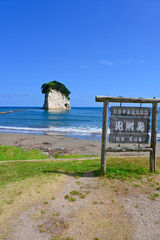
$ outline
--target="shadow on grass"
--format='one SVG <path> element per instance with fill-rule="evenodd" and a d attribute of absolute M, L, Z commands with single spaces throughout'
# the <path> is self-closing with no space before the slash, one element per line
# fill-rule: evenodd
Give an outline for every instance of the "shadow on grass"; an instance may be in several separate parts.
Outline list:
<path fill-rule="evenodd" d="M 137 166 L 126 166 L 116 165 L 110 166 L 112 165 L 107 165 L 106 170 L 106 174 L 104 175 L 101 174 L 100 168 L 95 169 L 90 171 L 75 171 L 71 172 L 63 170 L 56 169 L 50 170 L 44 170 L 43 173 L 53 173 L 62 174 L 73 177 L 105 177 L 111 179 L 118 179 L 122 180 L 133 179 L 141 179 L 143 175 L 144 176 L 147 175 L 151 175 L 148 168 L 141 167 Z M 155 173 L 159 173 L 158 171 Z"/>
<path fill-rule="evenodd" d="M 135 179 L 140 179 L 143 177 L 150 175 L 154 175 L 149 172 L 148 158 L 139 158 L 141 157 L 133 158 L 129 157 L 125 158 L 121 158 L 116 157 L 116 158 L 107 158 L 106 175 L 101 175 L 100 171 L 101 165 L 100 160 L 90 160 L 76 161 L 78 160 L 70 161 L 65 161 L 45 162 L 47 161 L 41 162 L 26 162 L 8 163 L 0 164 L 0 187 L 10 183 L 26 179 L 32 177 L 37 176 L 41 176 L 61 174 L 65 174 L 65 175 L 77 178 L 80 177 L 92 177 L 96 178 L 97 177 L 101 178 L 118 179 L 124 181 L 124 180 Z M 156 167 L 159 171 L 160 167 L 160 159 L 157 159 L 157 163 Z M 155 174 L 160 174 L 157 170 Z"/>
<path fill-rule="evenodd" d="M 95 170 L 82 173 L 83 172 L 66 172 L 62 170 L 46 170 L 44 171 L 43 172 L 43 173 L 47 173 L 56 174 L 54 173 L 58 174 L 62 174 L 68 176 L 74 177 L 74 178 L 78 177 L 76 178 L 81 177 L 97 177 L 101 175 L 99 175 L 100 171 Z"/>

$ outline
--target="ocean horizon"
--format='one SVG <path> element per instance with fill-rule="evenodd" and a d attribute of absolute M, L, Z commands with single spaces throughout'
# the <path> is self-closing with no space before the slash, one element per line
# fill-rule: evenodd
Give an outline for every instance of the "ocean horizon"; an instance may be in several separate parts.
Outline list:
<path fill-rule="evenodd" d="M 0 132 L 9 133 L 20 133 L 42 135 L 64 135 L 68 137 L 74 137 L 80 139 L 97 140 L 101 140 L 102 128 L 102 119 L 103 107 L 73 107 L 69 110 L 48 110 L 50 111 L 45 110 L 41 107 L 0 107 L 0 112 L 12 111 L 26 109 L 22 111 L 10 113 L 0 115 Z M 157 140 L 160 140 L 160 114 L 159 112 L 157 123 Z M 108 133 L 109 135 L 110 115 L 110 109 L 109 107 L 108 128 Z M 150 123 L 150 130 L 151 128 L 151 121 Z"/>

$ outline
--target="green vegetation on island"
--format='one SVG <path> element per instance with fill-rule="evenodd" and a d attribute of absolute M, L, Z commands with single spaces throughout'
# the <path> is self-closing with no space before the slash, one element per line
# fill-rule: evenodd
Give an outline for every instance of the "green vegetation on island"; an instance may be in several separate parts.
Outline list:
<path fill-rule="evenodd" d="M 61 92 L 62 94 L 63 95 L 68 99 L 70 100 L 69 96 L 71 93 L 66 87 L 65 85 L 59 82 L 54 80 L 54 81 L 48 83 L 44 83 L 41 88 L 41 90 L 43 94 L 48 93 L 52 90 L 55 90 Z"/>

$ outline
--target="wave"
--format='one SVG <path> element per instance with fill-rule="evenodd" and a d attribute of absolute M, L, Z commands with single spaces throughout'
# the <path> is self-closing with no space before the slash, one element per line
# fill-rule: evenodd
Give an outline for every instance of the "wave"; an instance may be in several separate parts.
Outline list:
<path fill-rule="evenodd" d="M 11 131 L 28 132 L 37 132 L 52 133 L 56 132 L 60 133 L 83 134 L 100 134 L 102 133 L 102 129 L 97 127 L 60 127 L 54 127 L 42 128 L 38 128 L 20 127 L 16 127 L 0 126 L 0 130 Z"/>
<path fill-rule="evenodd" d="M 55 134 L 57 133 L 62 134 L 87 135 L 93 135 L 91 134 L 97 135 L 101 135 L 102 133 L 102 129 L 97 127 L 51 127 L 51 126 L 47 128 L 38 128 L 20 127 L 14 127 L 4 126 L 0 126 L 0 131 L 9 132 L 29 133 L 33 133 L 37 134 L 38 133 L 42 134 L 46 134 L 50 135 Z M 157 135 L 157 140 L 160 141 L 160 132 L 158 132 Z M 107 130 L 107 135 L 109 135 L 110 131 L 110 129 Z M 149 134 L 149 138 L 151 138 L 151 131 Z"/>

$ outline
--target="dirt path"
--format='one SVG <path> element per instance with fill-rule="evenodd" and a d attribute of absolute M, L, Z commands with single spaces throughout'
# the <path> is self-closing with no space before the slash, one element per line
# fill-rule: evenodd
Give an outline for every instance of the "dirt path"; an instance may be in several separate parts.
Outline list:
<path fill-rule="evenodd" d="M 11 219 L 8 225 L 10 229 L 10 235 L 2 239 L 9 240 L 40 240 L 63 239 L 71 239 L 78 240 L 101 239 L 116 240 L 129 239 L 130 235 L 130 228 L 128 216 L 125 213 L 121 204 L 117 200 L 113 200 L 115 193 L 110 191 L 110 187 L 102 183 L 92 172 L 84 175 L 83 177 L 77 178 L 73 176 L 65 176 L 66 180 L 64 184 L 62 185 L 61 190 L 52 200 L 46 197 L 46 201 L 39 204 L 35 204 L 28 208 L 28 210 L 22 211 Z M 72 195 L 71 193 L 75 194 L 77 195 Z"/>
<path fill-rule="evenodd" d="M 126 212 L 131 214 L 132 218 L 132 220 L 134 223 L 136 227 L 135 228 L 134 233 L 131 239 L 134 240 L 159 240 L 160 238 L 160 201 L 159 197 L 156 201 L 149 200 L 148 195 L 144 195 L 140 194 L 137 199 L 137 196 L 133 196 L 127 199 L 125 199 L 125 204 L 124 204 Z"/>
<path fill-rule="evenodd" d="M 159 192 L 153 186 L 159 179 L 157 178 L 155 182 L 151 182 L 146 179 L 146 182 L 140 182 L 143 188 L 133 182 L 124 182 L 117 180 L 112 180 L 96 177 L 92 171 L 80 177 L 70 176 L 60 171 L 59 174 L 63 180 L 59 187 L 57 192 L 51 189 L 49 191 L 52 198 L 47 195 L 41 202 L 32 204 L 26 209 L 13 216 L 7 224 L 8 234 L 1 239 L 6 240 L 72 240 L 145 240 L 160 240 L 160 199 L 157 194 L 156 201 L 151 200 L 151 195 Z"/>
<path fill-rule="evenodd" d="M 68 158 L 54 159 L 56 158 L 50 159 L 39 159 L 23 160 L 14 160 L 4 161 L 0 161 L 0 165 L 2 163 L 8 163 L 23 162 L 43 162 L 48 161 L 46 162 L 51 161 L 64 161 L 77 160 L 81 160 L 79 161 L 84 160 L 91 160 L 100 159 L 100 157 L 89 157 L 85 158 Z"/>

